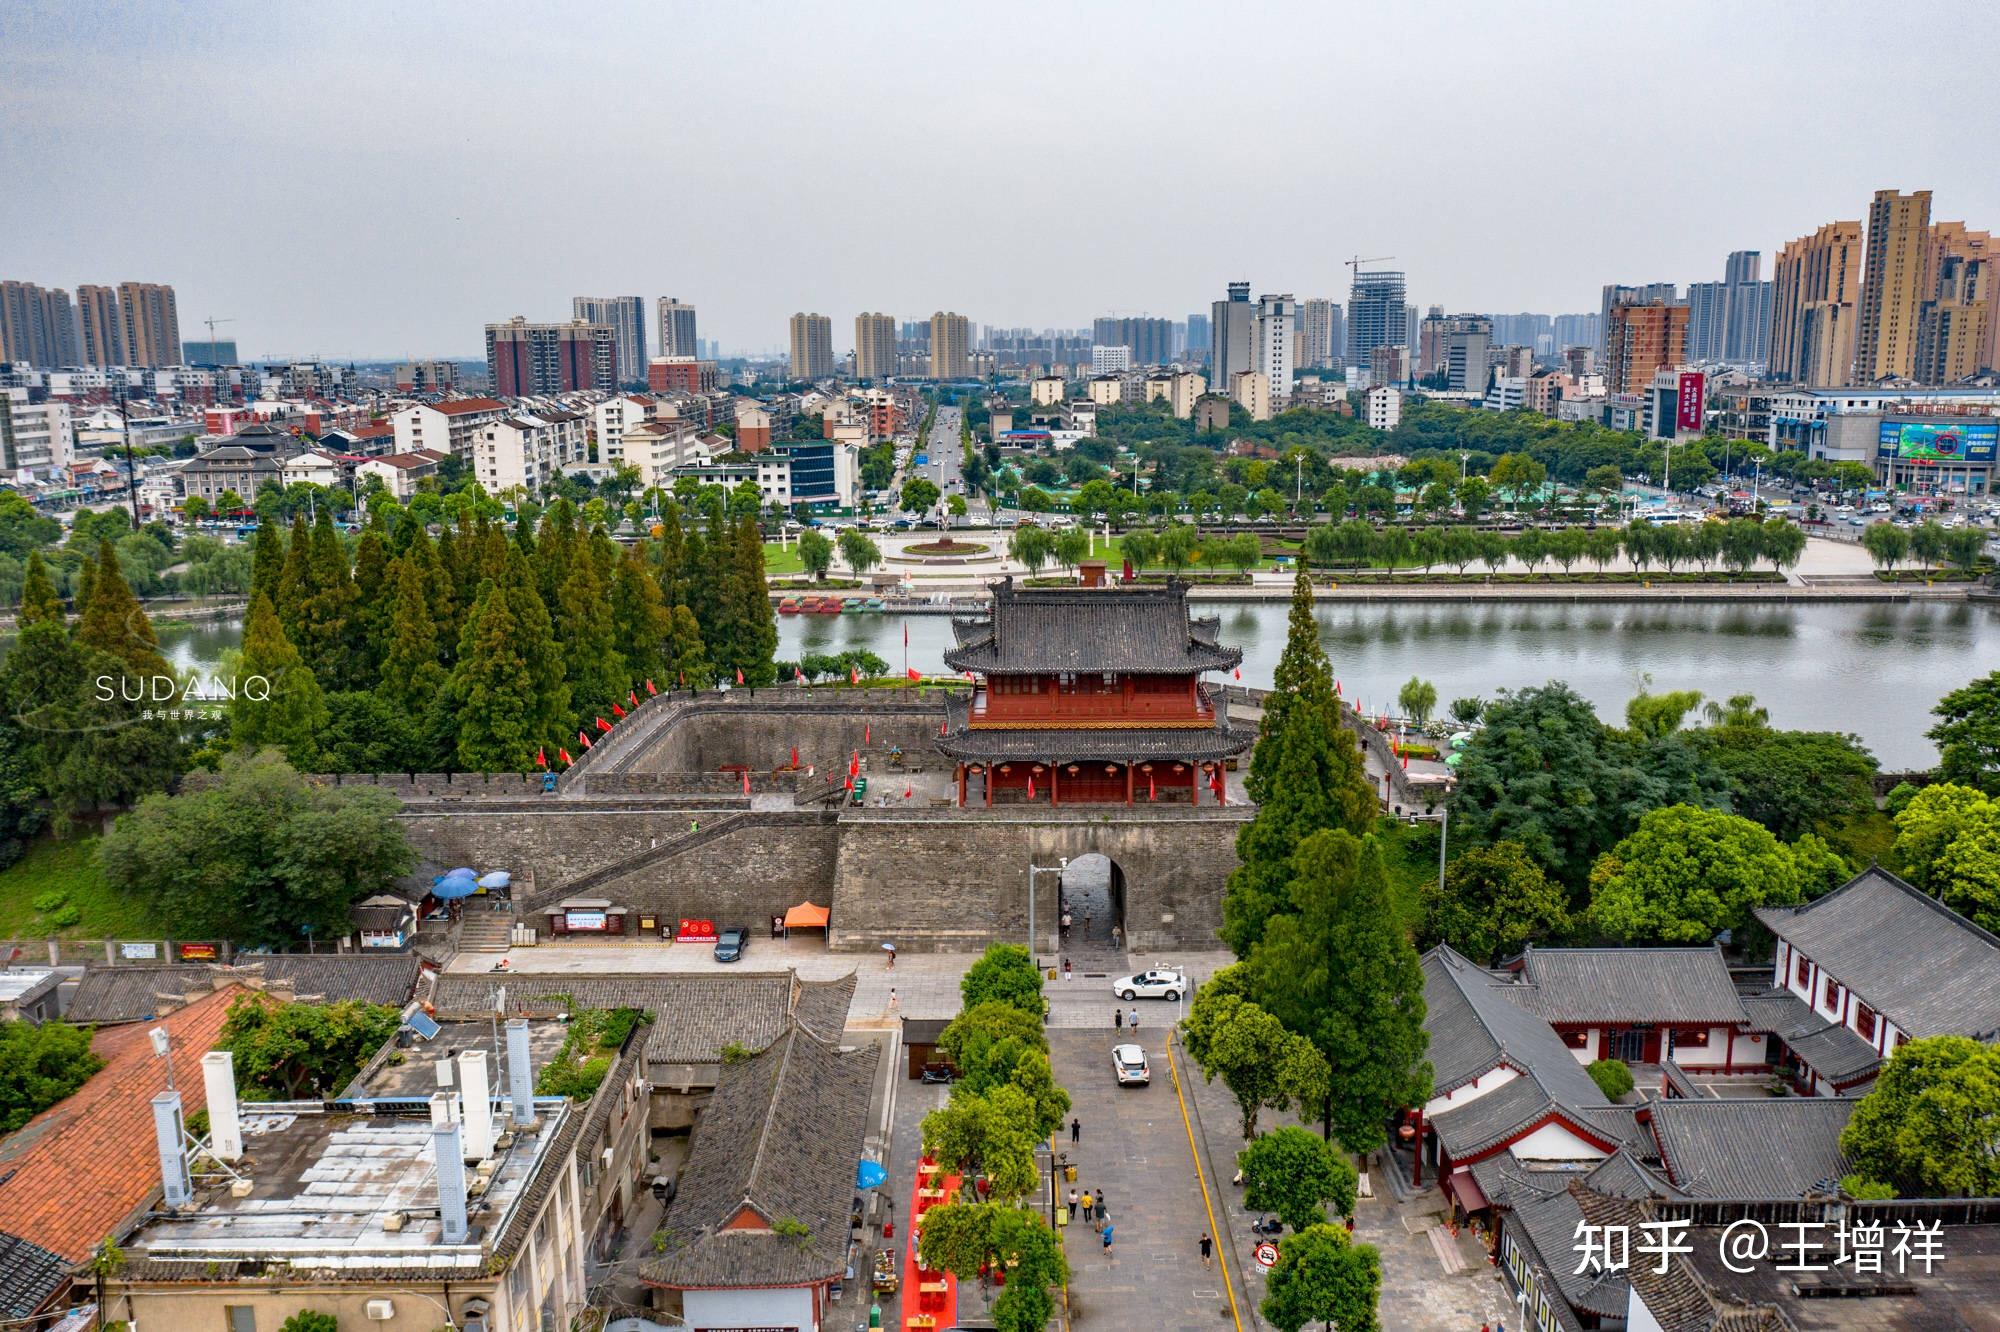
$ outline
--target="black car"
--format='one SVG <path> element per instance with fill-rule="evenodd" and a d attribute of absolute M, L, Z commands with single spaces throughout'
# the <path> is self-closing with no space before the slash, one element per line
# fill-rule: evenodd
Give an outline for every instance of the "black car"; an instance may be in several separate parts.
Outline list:
<path fill-rule="evenodd" d="M 716 961 L 726 963 L 739 961 L 748 947 L 749 932 L 747 927 L 729 927 L 721 932 L 714 947 L 714 957 Z"/>

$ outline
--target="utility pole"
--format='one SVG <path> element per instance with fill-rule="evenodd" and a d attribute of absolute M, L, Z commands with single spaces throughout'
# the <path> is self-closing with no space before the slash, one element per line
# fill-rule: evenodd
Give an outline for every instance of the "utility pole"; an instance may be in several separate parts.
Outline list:
<path fill-rule="evenodd" d="M 118 403 L 121 420 L 121 430 L 128 487 L 128 500 L 133 530 L 137 531 L 141 525 L 136 495 L 136 472 L 131 446 L 129 420 L 128 385 L 121 372 L 118 390 Z"/>

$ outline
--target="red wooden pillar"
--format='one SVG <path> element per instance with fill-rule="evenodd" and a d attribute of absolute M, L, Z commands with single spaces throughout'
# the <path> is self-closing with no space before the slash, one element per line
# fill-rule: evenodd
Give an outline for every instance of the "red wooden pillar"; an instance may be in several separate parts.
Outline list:
<path fill-rule="evenodd" d="M 993 805 L 995 766 L 991 763 L 987 763 L 984 768 L 983 774 L 983 785 L 985 801 L 985 806 L 990 809 Z"/>
<path fill-rule="evenodd" d="M 1059 765 L 1051 763 L 1049 770 L 1049 781 L 1050 801 L 1052 808 L 1060 805 L 1058 779 Z"/>
<path fill-rule="evenodd" d="M 960 763 L 956 768 L 957 806 L 962 808 L 966 806 L 967 783 L 967 776 L 966 765 Z"/>
<path fill-rule="evenodd" d="M 1422 1185 L 1422 1175 L 1425 1126 L 1421 1106 L 1414 1113 L 1414 1124 L 1417 1131 L 1412 1140 L 1413 1148 L 1413 1171 L 1412 1184 L 1418 1186 Z"/>
<path fill-rule="evenodd" d="M 1134 772 L 1133 765 L 1128 762 L 1124 765 L 1125 771 L 1125 803 L 1129 808 L 1134 802 Z"/>
<path fill-rule="evenodd" d="M 1199 794 L 1201 779 L 1199 764 L 1190 764 L 1190 776 L 1191 806 L 1198 807 L 1200 803 Z"/>

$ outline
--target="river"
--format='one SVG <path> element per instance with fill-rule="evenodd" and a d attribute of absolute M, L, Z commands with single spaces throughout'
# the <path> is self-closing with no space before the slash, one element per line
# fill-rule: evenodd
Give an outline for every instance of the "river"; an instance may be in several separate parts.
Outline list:
<path fill-rule="evenodd" d="M 1414 674 L 1434 683 L 1443 708 L 1454 698 L 1564 679 L 1614 722 L 1648 674 L 1656 690 L 1694 688 L 1713 698 L 1752 692 L 1780 727 L 1847 730 L 1860 735 L 1888 770 L 1928 767 L 1936 752 L 1923 733 L 1934 723 L 1929 711 L 1943 694 L 2000 665 L 2000 609 L 1962 603 L 1630 604 L 1486 603 L 1325 604 L 1316 610 L 1322 640 L 1346 696 L 1370 710 L 1393 707 L 1396 690 Z M 905 625 L 909 666 L 939 672 L 953 633 L 945 616 L 780 616 L 780 658 L 865 647 L 903 670 Z M 1212 604 L 1203 609 L 1221 615 L 1223 640 L 1244 648 L 1243 684 L 1268 686 L 1283 645 L 1289 605 L 1275 602 Z M 239 625 L 162 625 L 162 644 L 177 667 L 209 669 L 238 639 Z"/>

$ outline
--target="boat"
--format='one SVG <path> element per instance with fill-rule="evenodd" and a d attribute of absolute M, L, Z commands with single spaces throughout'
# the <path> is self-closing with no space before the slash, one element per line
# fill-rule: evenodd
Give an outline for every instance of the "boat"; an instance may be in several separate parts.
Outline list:
<path fill-rule="evenodd" d="M 819 614 L 828 615 L 839 615 L 843 609 L 842 598 L 831 596 L 824 598 L 816 609 Z"/>
<path fill-rule="evenodd" d="M 800 604 L 796 599 L 788 597 L 781 600 L 777 608 L 778 614 L 793 615 L 800 613 Z"/>
<path fill-rule="evenodd" d="M 872 612 L 879 613 L 884 610 L 884 599 L 880 597 L 869 597 L 865 603 L 865 610 Z"/>
<path fill-rule="evenodd" d="M 818 595 L 807 595 L 797 599 L 795 606 L 796 612 L 802 614 L 810 614 L 817 613 L 820 608 L 823 598 Z"/>
<path fill-rule="evenodd" d="M 852 613 L 863 611 L 866 607 L 866 598 L 856 596 L 846 598 L 839 608 L 844 611 Z"/>

